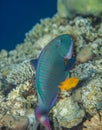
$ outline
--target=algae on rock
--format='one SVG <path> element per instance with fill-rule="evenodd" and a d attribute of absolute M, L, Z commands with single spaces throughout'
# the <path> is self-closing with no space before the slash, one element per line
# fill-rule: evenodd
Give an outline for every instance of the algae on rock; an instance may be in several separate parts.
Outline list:
<path fill-rule="evenodd" d="M 81 0 L 58 0 L 57 7 L 58 5 L 57 9 L 58 7 L 58 12 L 61 17 L 68 17 L 72 18 L 79 14 L 79 15 L 83 15 L 85 16 L 90 15 L 97 16 L 101 16 L 102 12 L 102 1 L 100 0 L 83 0 L 85 1 Z"/>

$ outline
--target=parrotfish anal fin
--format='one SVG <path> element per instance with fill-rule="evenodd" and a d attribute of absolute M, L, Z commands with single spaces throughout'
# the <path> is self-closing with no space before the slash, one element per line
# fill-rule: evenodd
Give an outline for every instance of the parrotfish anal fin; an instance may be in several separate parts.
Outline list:
<path fill-rule="evenodd" d="M 31 66 L 32 64 L 32 67 L 36 69 L 37 65 L 38 59 L 34 59 L 30 60 L 30 62 Z"/>
<path fill-rule="evenodd" d="M 70 59 L 69 58 L 68 62 L 65 67 L 65 71 L 69 71 L 71 68 L 72 70 L 72 68 L 74 65 L 76 61 L 75 57 L 74 57 Z"/>
<path fill-rule="evenodd" d="M 57 93 L 56 95 L 53 100 L 52 100 L 50 105 L 50 109 L 53 109 L 51 108 L 55 105 L 58 95 Z"/>

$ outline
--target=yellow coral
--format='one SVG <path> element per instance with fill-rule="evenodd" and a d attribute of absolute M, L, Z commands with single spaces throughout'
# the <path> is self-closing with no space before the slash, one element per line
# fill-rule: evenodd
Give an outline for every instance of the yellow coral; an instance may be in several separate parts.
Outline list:
<path fill-rule="evenodd" d="M 71 77 L 73 78 L 66 79 L 66 80 L 62 82 L 60 86 L 57 86 L 62 90 L 69 90 L 77 86 L 78 82 L 79 82 L 79 78 L 75 77 Z"/>

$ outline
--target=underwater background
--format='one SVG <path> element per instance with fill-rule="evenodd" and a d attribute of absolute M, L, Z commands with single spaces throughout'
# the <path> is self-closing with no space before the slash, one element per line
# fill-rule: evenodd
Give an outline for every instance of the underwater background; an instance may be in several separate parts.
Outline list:
<path fill-rule="evenodd" d="M 14 49 L 17 44 L 23 42 L 24 36 L 25 38 L 25 33 L 31 29 L 35 24 L 39 22 L 39 20 L 44 18 L 47 17 L 51 17 L 55 14 L 57 9 L 56 5 L 57 1 L 55 0 L 50 1 L 48 0 L 43 0 L 45 1 L 39 0 L 5 0 L 0 0 L 0 50 L 3 49 L 10 50 Z"/>
<path fill-rule="evenodd" d="M 60 88 L 58 95 L 58 101 L 57 99 L 54 107 L 52 102 L 50 111 L 43 111 L 45 112 L 40 114 L 43 118 L 43 114 L 48 115 L 50 123 L 51 128 L 46 130 L 102 130 L 102 0 L 65 0 L 41 1 L 31 0 L 27 1 L 21 0 L 0 0 L 0 48 L 1 46 L 0 53 L 0 130 L 45 130 L 46 125 L 46 121 L 42 120 L 36 121 L 35 113 L 37 112 L 36 106 L 40 103 L 38 99 L 47 99 L 51 99 L 50 95 L 55 93 L 56 87 Z M 68 79 L 60 83 L 58 87 L 57 84 L 54 90 L 50 93 L 48 90 L 46 94 L 43 90 L 47 86 L 38 88 L 36 82 L 39 75 L 42 76 L 43 81 L 46 81 L 44 77 L 43 73 L 47 72 L 46 67 L 48 70 L 48 64 L 56 58 L 55 61 L 60 61 L 57 55 L 64 54 L 67 47 L 63 48 L 61 46 L 62 43 L 69 43 L 66 41 L 73 41 L 68 52 L 71 55 L 72 59 L 77 59 L 72 69 L 69 69 L 67 75 Z M 52 68 L 49 74 L 49 83 L 54 83 L 59 80 L 63 72 L 59 73 L 58 66 L 62 66 L 68 69 L 67 65 L 71 66 L 72 61 L 69 57 L 66 61 L 66 57 L 61 60 L 61 63 L 57 62 Z M 58 45 L 58 52 L 55 47 L 54 54 L 51 49 L 48 50 L 49 54 L 48 56 L 46 55 L 40 60 L 44 59 L 44 63 L 39 74 L 36 71 L 36 60 L 47 45 L 48 47 L 51 43 L 56 43 L 53 45 Z M 45 104 L 46 101 L 46 105 L 45 108 L 49 105 L 49 100 L 46 100 L 42 100 L 41 105 Z M 39 98 L 39 90 L 43 92 L 44 98 L 41 97 Z M 70 40 L 66 40 L 65 35 L 69 36 Z M 58 39 L 59 35 L 61 36 L 61 40 Z M 54 78 L 55 82 L 50 81 Z M 63 38 L 66 42 L 62 42 Z M 42 83 L 42 79 L 38 81 Z M 55 96 L 53 102 L 57 98 Z M 53 39 L 58 40 L 55 42 Z M 40 67 L 41 65 L 40 61 L 39 63 Z M 54 85 L 48 85 L 52 87 Z M 39 110 L 37 115 L 39 116 Z M 61 47 L 62 48 L 62 54 L 61 52 Z M 33 66 L 35 62 L 35 67 Z"/>

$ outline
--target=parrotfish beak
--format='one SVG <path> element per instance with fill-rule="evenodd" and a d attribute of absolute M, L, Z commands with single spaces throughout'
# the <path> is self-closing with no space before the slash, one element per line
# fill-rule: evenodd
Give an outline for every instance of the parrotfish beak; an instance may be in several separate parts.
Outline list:
<path fill-rule="evenodd" d="M 73 41 L 72 44 L 71 44 L 69 49 L 68 52 L 64 58 L 67 59 L 71 59 L 72 58 L 73 48 Z"/>
<path fill-rule="evenodd" d="M 69 72 L 70 68 L 71 70 L 76 61 L 75 57 L 72 57 L 73 49 L 73 41 L 72 44 L 71 44 L 68 52 L 64 58 L 65 70 L 68 70 Z"/>

